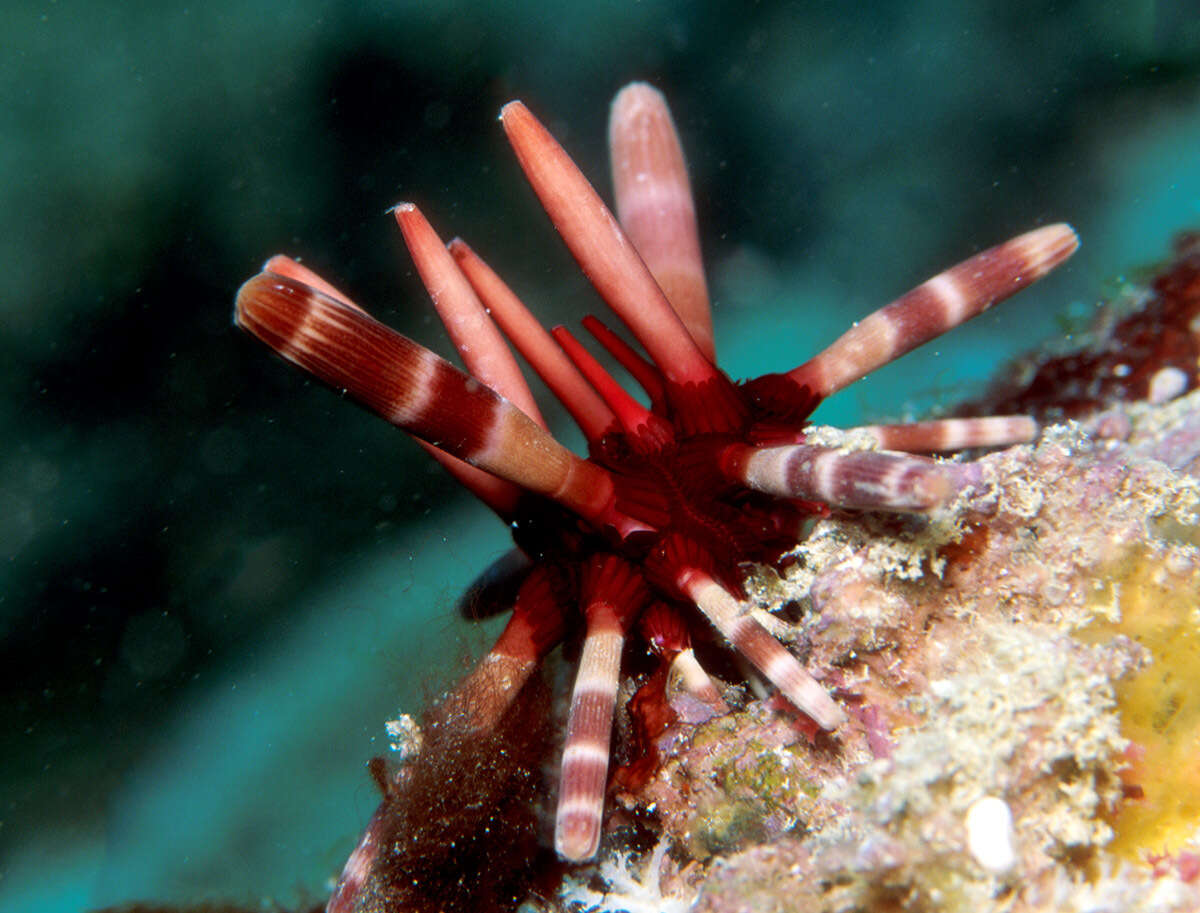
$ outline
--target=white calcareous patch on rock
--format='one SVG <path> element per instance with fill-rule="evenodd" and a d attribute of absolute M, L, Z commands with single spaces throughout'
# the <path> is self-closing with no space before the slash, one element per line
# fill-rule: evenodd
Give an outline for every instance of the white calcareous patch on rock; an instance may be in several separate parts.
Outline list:
<path fill-rule="evenodd" d="M 1159 404 L 1167 402 L 1177 397 L 1187 389 L 1188 379 L 1187 375 L 1178 368 L 1169 366 L 1160 369 L 1151 377 L 1147 398 L 1150 403 Z"/>
<path fill-rule="evenodd" d="M 985 796 L 970 804 L 965 817 L 966 839 L 967 850 L 977 863 L 992 874 L 1001 875 L 1011 870 L 1016 863 L 1015 835 L 1011 810 L 1005 801 L 995 796 Z"/>

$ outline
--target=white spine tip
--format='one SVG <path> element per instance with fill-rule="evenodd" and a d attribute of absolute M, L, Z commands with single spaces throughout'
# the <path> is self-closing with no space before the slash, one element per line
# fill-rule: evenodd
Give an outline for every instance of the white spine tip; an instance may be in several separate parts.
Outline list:
<path fill-rule="evenodd" d="M 1055 248 L 1060 250 L 1064 259 L 1074 253 L 1081 244 L 1078 235 L 1072 226 L 1067 223 L 1054 223 L 1026 232 L 1024 237 L 1047 249 Z"/>
<path fill-rule="evenodd" d="M 634 81 L 623 87 L 614 97 L 611 107 L 613 109 L 632 107 L 636 105 L 652 104 L 665 105 L 665 98 L 661 92 L 646 82 L 640 81 Z"/>
<path fill-rule="evenodd" d="M 1012 814 L 1008 804 L 998 797 L 986 796 L 974 801 L 966 812 L 965 821 L 967 850 L 975 861 L 991 874 L 999 876 L 1009 872 L 1016 864 L 1015 838 Z"/>

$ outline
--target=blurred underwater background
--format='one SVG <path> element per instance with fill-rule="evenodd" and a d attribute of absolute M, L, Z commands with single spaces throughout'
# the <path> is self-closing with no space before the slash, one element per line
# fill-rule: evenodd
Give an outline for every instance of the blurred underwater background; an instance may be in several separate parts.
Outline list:
<path fill-rule="evenodd" d="M 459 234 L 494 265 L 548 324 L 601 309 L 527 188 L 495 118 L 504 101 L 523 98 L 608 198 L 605 135 L 608 99 L 628 80 L 647 79 L 667 94 L 689 156 L 713 294 L 721 366 L 734 378 L 794 367 L 875 307 L 967 255 L 1043 222 L 1070 221 L 1083 239 L 1082 250 L 1050 279 L 831 400 L 816 419 L 838 424 L 918 414 L 971 393 L 1010 356 L 1068 334 L 1147 265 L 1166 256 L 1173 233 L 1200 226 L 1200 12 L 1194 2 L 1039 3 L 633 3 L 227 3 L 205 5 L 8 4 L 0 118 L 2 319 L 0 640 L 4 742 L 0 749 L 0 910 L 75 911 L 136 899 L 297 903 L 321 898 L 377 801 L 364 762 L 385 750 L 383 720 L 418 710 L 487 645 L 492 629 L 456 617 L 456 595 L 509 545 L 506 531 L 399 433 L 289 368 L 231 325 L 233 293 L 272 252 L 297 255 L 397 329 L 450 354 L 386 209 L 403 198 L 417 202 L 446 239 Z"/>

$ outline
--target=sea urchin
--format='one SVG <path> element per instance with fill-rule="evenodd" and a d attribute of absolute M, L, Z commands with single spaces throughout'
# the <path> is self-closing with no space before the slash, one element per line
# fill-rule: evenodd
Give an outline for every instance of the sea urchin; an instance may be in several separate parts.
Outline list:
<path fill-rule="evenodd" d="M 586 276 L 644 350 L 645 356 L 592 316 L 583 325 L 644 389 L 649 407 L 628 394 L 564 326 L 546 332 L 495 273 L 461 240 L 444 246 L 417 207 L 405 202 L 393 210 L 411 254 L 470 375 L 374 320 L 333 286 L 287 256 L 274 257 L 237 295 L 236 321 L 275 351 L 408 432 L 510 525 L 523 558 L 511 573 L 512 613 L 503 634 L 471 675 L 438 705 L 442 724 L 483 738 L 497 730 L 533 671 L 558 642 L 584 631 L 561 765 L 554 847 L 565 860 L 587 860 L 598 847 L 623 643 L 633 633 L 643 638 L 681 688 L 712 714 L 726 710 L 720 692 L 690 649 L 698 612 L 801 712 L 828 731 L 848 718 L 824 686 L 750 614 L 744 603 L 744 564 L 774 561 L 801 536 L 806 519 L 835 509 L 928 512 L 943 504 L 964 486 L 962 466 L 912 454 L 1027 441 L 1037 429 L 1026 416 L 943 420 L 868 429 L 880 449 L 848 451 L 808 442 L 806 420 L 820 400 L 1042 277 L 1074 252 L 1079 241 L 1068 225 L 1050 225 L 1009 240 L 945 271 L 855 325 L 829 347 L 791 371 L 735 384 L 716 366 L 712 324 L 689 183 L 676 131 L 661 94 L 641 83 L 620 91 L 612 106 L 609 138 L 618 216 L 614 217 L 562 148 L 521 102 L 505 105 L 500 118 L 527 178 Z M 584 432 L 590 455 L 579 458 L 551 437 L 501 331 L 546 383 Z M 369 876 L 374 852 L 369 832 L 345 870 L 329 909 L 350 909 Z"/>

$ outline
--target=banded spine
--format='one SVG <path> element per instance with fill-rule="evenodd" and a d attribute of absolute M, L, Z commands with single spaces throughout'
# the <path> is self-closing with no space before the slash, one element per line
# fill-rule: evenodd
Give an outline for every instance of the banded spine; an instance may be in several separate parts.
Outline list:
<path fill-rule="evenodd" d="M 811 389 L 821 397 L 828 396 L 887 363 L 976 316 L 1048 273 L 1075 252 L 1080 241 L 1072 228 L 1065 224 L 1053 224 L 1023 234 L 983 251 L 937 275 L 857 323 L 829 347 L 785 375 L 797 385 Z"/>
<path fill-rule="evenodd" d="M 609 124 L 609 146 L 617 219 L 701 352 L 715 365 L 714 335 L 692 192 L 683 151 L 667 104 L 661 93 L 645 83 L 632 83 L 621 90 L 612 102 Z"/>
<path fill-rule="evenodd" d="M 620 660 L 626 632 L 650 594 L 636 568 L 614 555 L 596 555 L 587 562 L 580 585 L 580 602 L 586 621 L 586 632 L 572 696 L 561 766 L 560 791 L 556 815 L 555 850 L 565 859 L 577 862 L 591 858 L 598 848 L 608 767 L 613 715 L 619 682 Z"/>
<path fill-rule="evenodd" d="M 711 558 L 693 542 L 677 534 L 670 534 L 662 540 L 648 559 L 647 571 L 657 583 L 679 593 L 697 607 L 734 648 L 743 656 L 795 706 L 813 719 L 823 730 L 834 730 L 846 721 L 845 713 L 825 690 L 786 648 L 757 622 L 740 602 L 710 572 Z"/>
<path fill-rule="evenodd" d="M 928 511 L 946 502 L 956 491 L 956 475 L 949 464 L 940 464 L 929 458 L 899 453 L 872 451 L 849 451 L 803 444 L 772 447 L 730 446 L 722 453 L 721 464 L 725 476 L 755 490 L 780 496 L 813 500 L 844 508 L 898 511 Z"/>
<path fill-rule="evenodd" d="M 409 433 L 477 467 L 530 491 L 550 498 L 587 519 L 628 532 L 638 529 L 638 524 L 614 511 L 612 480 L 601 467 L 575 456 L 520 410 L 472 377 L 465 375 L 432 352 L 371 318 L 365 312 L 284 275 L 261 273 L 246 282 L 239 291 L 235 308 L 236 322 L 286 358 Z"/>
<path fill-rule="evenodd" d="M 656 282 L 634 246 L 591 185 L 552 136 L 522 103 L 514 100 L 502 108 L 501 121 L 526 176 L 562 238 L 599 294 L 641 343 L 664 376 L 677 421 L 686 433 L 731 431 L 740 428 L 746 419 L 745 407 L 732 384 L 701 351 Z M 705 391 L 702 402 L 697 403 L 688 388 L 699 388 Z"/>
<path fill-rule="evenodd" d="M 557 572 L 544 565 L 536 565 L 520 585 L 508 622 L 497 640 L 472 671 L 439 704 L 438 716 L 476 733 L 488 733 L 494 729 L 547 653 L 560 642 L 566 630 L 568 611 L 562 598 L 568 587 Z"/>
<path fill-rule="evenodd" d="M 660 601 L 648 607 L 641 618 L 641 631 L 651 650 L 667 663 L 665 687 L 668 699 L 673 691 L 680 690 L 707 709 L 710 715 L 721 715 L 730 711 L 716 685 L 696 657 L 686 625 L 676 609 Z M 701 720 L 693 718 L 688 722 L 697 722 Z"/>
<path fill-rule="evenodd" d="M 871 435 L 882 449 L 903 451 L 912 453 L 953 451 L 981 447 L 1009 446 L 1032 441 L 1038 433 L 1038 423 L 1031 417 L 1022 415 L 1008 415 L 968 418 L 954 418 L 907 423 L 863 426 L 850 431 L 863 431 Z"/>

